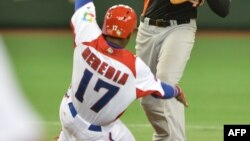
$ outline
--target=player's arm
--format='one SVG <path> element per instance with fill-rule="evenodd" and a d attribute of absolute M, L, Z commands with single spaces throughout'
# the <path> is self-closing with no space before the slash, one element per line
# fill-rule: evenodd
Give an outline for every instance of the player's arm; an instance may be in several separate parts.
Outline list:
<path fill-rule="evenodd" d="M 164 91 L 164 95 L 159 94 L 161 93 L 156 93 L 152 94 L 153 97 L 158 98 L 165 99 L 169 99 L 177 96 L 179 92 L 179 89 L 178 88 L 163 82 L 161 82 L 161 86 Z"/>
<path fill-rule="evenodd" d="M 96 13 L 95 6 L 93 2 L 93 0 L 75 0 L 75 11 L 71 19 L 71 26 L 75 36 L 75 47 L 76 47 L 80 44 L 87 41 L 91 41 L 97 38 L 102 33 L 100 28 L 97 23 L 96 18 Z"/>
<path fill-rule="evenodd" d="M 231 0 L 207 0 L 207 2 L 211 10 L 219 16 L 224 18 L 225 17 L 229 14 L 230 7 L 231 3 Z"/>
<path fill-rule="evenodd" d="M 188 105 L 184 94 L 179 86 L 173 86 L 169 84 L 162 82 L 157 78 L 155 77 L 148 66 L 139 58 L 137 58 L 136 61 L 136 88 L 137 98 L 142 97 L 149 95 L 151 95 L 156 98 L 167 99 L 173 98 L 175 97 L 186 106 Z"/>
<path fill-rule="evenodd" d="M 188 107 L 188 103 L 186 99 L 186 97 L 184 93 L 180 87 L 178 85 L 174 86 L 168 84 L 163 82 L 161 82 L 161 85 L 164 91 L 164 95 L 162 96 L 163 95 L 152 94 L 153 97 L 163 99 L 167 99 L 175 97 L 177 100 L 184 104 L 184 106 Z"/>

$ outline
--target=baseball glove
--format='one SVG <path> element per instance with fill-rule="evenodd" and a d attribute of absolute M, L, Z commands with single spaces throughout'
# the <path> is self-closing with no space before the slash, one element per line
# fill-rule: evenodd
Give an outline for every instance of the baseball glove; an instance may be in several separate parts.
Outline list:
<path fill-rule="evenodd" d="M 219 16 L 224 18 L 225 17 L 229 14 L 230 4 L 231 4 L 231 0 L 207 0 L 207 2 L 210 8 L 213 12 Z"/>

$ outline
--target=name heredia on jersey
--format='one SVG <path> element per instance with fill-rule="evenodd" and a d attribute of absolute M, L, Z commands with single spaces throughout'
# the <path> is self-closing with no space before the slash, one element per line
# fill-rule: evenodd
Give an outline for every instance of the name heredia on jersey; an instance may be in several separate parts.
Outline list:
<path fill-rule="evenodd" d="M 83 51 L 82 56 L 83 58 L 86 62 L 88 64 L 97 72 L 107 78 L 119 84 L 123 85 L 125 84 L 127 80 L 129 75 L 126 73 L 124 73 L 117 69 L 111 66 L 107 63 L 103 61 L 103 63 L 94 53 L 93 54 L 89 48 L 87 48 Z"/>

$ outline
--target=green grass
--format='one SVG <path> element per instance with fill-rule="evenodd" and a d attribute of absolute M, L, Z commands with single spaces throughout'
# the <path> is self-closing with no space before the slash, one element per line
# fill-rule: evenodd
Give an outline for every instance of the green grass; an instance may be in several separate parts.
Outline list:
<path fill-rule="evenodd" d="M 59 107 L 61 99 L 64 94 L 65 93 L 70 82 L 71 76 L 73 46 L 73 42 L 71 34 L 51 34 L 41 34 L 37 33 L 35 34 L 8 34 L 4 36 L 5 43 L 8 48 L 14 64 L 16 70 L 15 70 L 20 80 L 21 84 L 31 103 L 44 119 L 47 127 L 49 141 L 59 133 L 60 128 L 58 114 L 59 116 Z"/>
<path fill-rule="evenodd" d="M 186 111 L 187 128 L 187 135 L 189 140 L 195 141 L 202 137 L 203 141 L 223 141 L 223 124 L 250 124 L 250 114 L 249 110 L 250 104 L 248 100 L 250 97 L 249 93 L 250 89 L 250 73 L 250 62 L 249 64 L 250 56 L 249 57 L 250 49 L 250 43 L 249 36 L 247 37 L 228 36 L 224 37 L 198 36 L 194 50 L 181 83 L 188 96 L 190 106 Z M 193 128 L 197 126 L 204 128 Z"/>
<path fill-rule="evenodd" d="M 186 111 L 186 123 L 187 137 L 188 141 L 223 141 L 223 124 L 250 124 L 250 104 L 249 100 L 250 84 L 250 43 L 249 36 L 219 36 L 205 35 L 199 36 L 198 33 L 195 46 L 193 50 L 192 55 L 180 84 L 186 93 L 190 106 Z M 3 34 L 4 40 L 13 61 L 15 70 L 25 93 L 33 106 L 44 119 L 47 132 L 47 140 L 49 141 L 58 135 L 60 128 L 58 112 L 61 99 L 65 92 L 70 82 L 71 77 L 73 45 L 73 38 L 72 34 L 59 33 L 47 34 L 31 33 L 27 34 L 23 33 L 16 34 L 7 33 L 9 34 Z M 128 126 L 135 136 L 138 141 L 151 141 L 151 136 L 153 131 L 146 118 L 138 101 L 135 101 L 127 110 L 123 116 L 122 119 Z M 133 51 L 134 42 L 130 42 L 129 49 Z"/>

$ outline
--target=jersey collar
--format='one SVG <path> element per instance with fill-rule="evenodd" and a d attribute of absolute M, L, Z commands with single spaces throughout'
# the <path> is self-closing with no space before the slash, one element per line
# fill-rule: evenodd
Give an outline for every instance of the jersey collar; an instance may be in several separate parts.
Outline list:
<path fill-rule="evenodd" d="M 107 41 L 108 45 L 112 47 L 112 48 L 119 49 L 124 49 L 124 47 L 118 45 L 111 42 Z"/>

